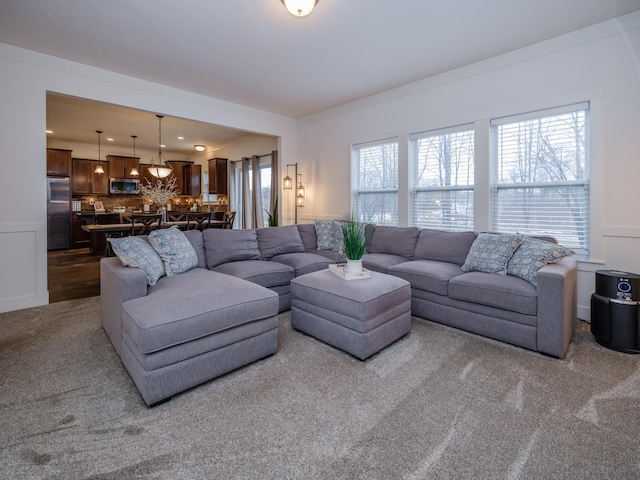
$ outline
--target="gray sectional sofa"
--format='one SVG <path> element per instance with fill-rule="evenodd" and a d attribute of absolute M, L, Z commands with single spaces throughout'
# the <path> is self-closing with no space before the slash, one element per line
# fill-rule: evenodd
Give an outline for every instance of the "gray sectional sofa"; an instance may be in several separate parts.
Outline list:
<path fill-rule="evenodd" d="M 126 267 L 118 257 L 101 259 L 101 297 L 103 326 L 147 404 L 154 404 L 186 389 L 276 352 L 277 348 L 277 313 L 291 308 L 291 279 L 326 268 L 329 264 L 344 260 L 339 249 L 339 225 L 335 224 L 334 244 L 327 242 L 326 228 L 331 222 L 247 230 L 212 229 L 184 232 L 197 257 L 197 264 L 182 273 L 154 278 L 154 285 L 142 269 Z M 490 273 L 466 264 L 477 253 L 473 248 L 490 235 L 471 232 L 443 232 L 427 229 L 374 226 L 368 227 L 370 242 L 362 263 L 365 268 L 402 278 L 410 283 L 412 315 L 458 328 L 560 358 L 564 356 L 576 324 L 576 260 L 570 255 L 536 269 L 538 274 L 527 280 L 506 272 Z"/>

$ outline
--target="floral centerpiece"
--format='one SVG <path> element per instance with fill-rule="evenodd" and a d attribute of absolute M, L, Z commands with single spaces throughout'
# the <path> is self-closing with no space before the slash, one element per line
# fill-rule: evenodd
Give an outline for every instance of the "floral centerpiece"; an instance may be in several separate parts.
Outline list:
<path fill-rule="evenodd" d="M 140 189 L 143 200 L 157 205 L 159 213 L 160 212 L 164 211 L 166 204 L 178 194 L 178 190 L 176 186 L 176 177 L 170 177 L 172 178 L 163 180 L 159 179 L 154 183 L 149 181 L 146 185 L 141 184 Z"/>

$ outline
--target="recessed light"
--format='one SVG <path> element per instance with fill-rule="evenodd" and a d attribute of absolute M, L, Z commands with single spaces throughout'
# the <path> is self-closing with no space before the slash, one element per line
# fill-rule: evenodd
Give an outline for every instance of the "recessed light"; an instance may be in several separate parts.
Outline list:
<path fill-rule="evenodd" d="M 48 134 L 52 134 L 55 133 L 51 130 L 46 130 L 46 133 Z"/>
<path fill-rule="evenodd" d="M 108 138 L 105 140 L 110 141 L 114 141 L 114 139 L 112 138 Z"/>
<path fill-rule="evenodd" d="M 180 140 L 184 140 L 184 138 L 185 137 L 181 136 L 176 137 Z"/>

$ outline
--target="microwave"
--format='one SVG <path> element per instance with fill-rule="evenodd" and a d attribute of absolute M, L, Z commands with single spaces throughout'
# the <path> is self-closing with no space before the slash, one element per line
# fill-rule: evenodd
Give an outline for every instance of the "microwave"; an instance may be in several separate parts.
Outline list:
<path fill-rule="evenodd" d="M 139 189 L 140 179 L 120 179 L 110 178 L 110 190 L 109 190 L 111 194 L 138 194 L 140 190 Z"/>

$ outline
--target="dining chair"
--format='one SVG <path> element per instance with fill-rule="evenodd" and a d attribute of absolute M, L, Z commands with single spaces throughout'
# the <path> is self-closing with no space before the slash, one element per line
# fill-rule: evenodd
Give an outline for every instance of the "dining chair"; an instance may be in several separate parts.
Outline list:
<path fill-rule="evenodd" d="M 184 211 L 167 211 L 167 220 L 173 222 L 184 221 L 188 218 L 187 217 L 188 212 Z"/>
<path fill-rule="evenodd" d="M 122 214 L 107 214 L 103 215 L 95 215 L 95 224 L 104 225 L 112 224 L 117 223 L 123 223 L 122 218 Z M 116 238 L 121 237 L 127 234 L 124 232 L 105 232 L 104 235 L 105 244 L 104 257 L 111 257 L 115 255 L 111 247 L 111 243 L 107 240 L 110 238 Z"/>
<path fill-rule="evenodd" d="M 225 225 L 223 226 L 227 229 L 232 229 L 233 227 L 234 220 L 236 215 L 236 212 L 231 212 L 227 211 L 229 212 L 225 212 L 224 217 Z"/>
<path fill-rule="evenodd" d="M 153 230 L 161 227 L 162 215 L 161 213 L 155 213 L 151 214 L 131 214 L 131 235 L 147 235 Z"/>
<path fill-rule="evenodd" d="M 202 231 L 205 229 L 209 228 L 210 224 L 211 216 L 211 212 L 187 212 L 186 216 L 187 220 L 187 230 L 198 230 Z"/>

